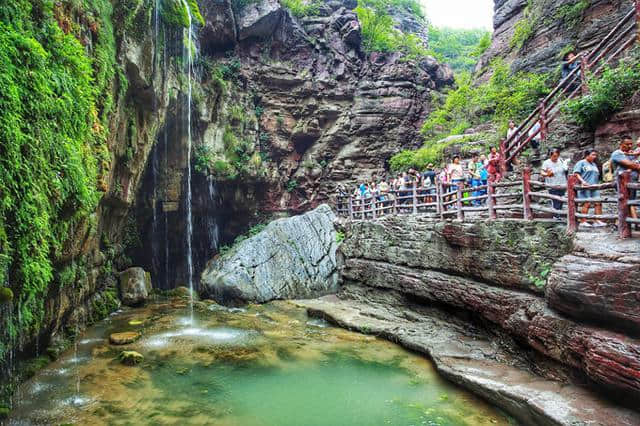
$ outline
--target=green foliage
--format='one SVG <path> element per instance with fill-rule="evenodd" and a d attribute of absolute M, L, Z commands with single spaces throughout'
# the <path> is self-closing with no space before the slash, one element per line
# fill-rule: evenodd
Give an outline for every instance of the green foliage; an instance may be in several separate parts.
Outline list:
<path fill-rule="evenodd" d="M 393 17 L 388 13 L 392 8 L 402 7 L 409 11 L 412 8 L 407 5 L 413 1 L 384 0 L 359 0 L 358 6 L 355 10 L 361 25 L 363 47 L 366 52 L 389 52 L 402 51 L 411 59 L 424 56 L 429 53 L 419 37 L 414 34 L 407 34 L 395 28 Z M 415 7 L 421 11 L 419 4 L 416 3 Z"/>
<path fill-rule="evenodd" d="M 189 18 L 191 15 L 191 21 L 200 25 L 204 25 L 205 23 L 196 0 L 162 0 L 161 7 L 161 16 L 165 23 L 174 26 L 188 28 L 190 19 Z"/>
<path fill-rule="evenodd" d="M 107 123 L 114 104 L 114 91 L 116 74 L 115 45 L 111 21 L 112 9 L 109 0 L 88 0 L 83 3 L 65 5 L 47 0 L 10 0 L 0 4 L 0 248 L 0 282 L 10 282 L 14 293 L 15 317 L 7 318 L 1 328 L 0 363 L 8 342 L 14 342 L 18 336 L 26 337 L 38 331 L 44 316 L 44 303 L 54 276 L 53 259 L 62 255 L 68 238 L 73 236 L 75 227 L 94 211 L 101 196 L 97 189 L 101 176 L 109 161 L 106 139 Z M 87 22 L 89 16 L 96 22 L 92 26 L 96 39 L 92 49 L 85 48 L 78 40 L 85 29 L 78 22 Z M 61 29 L 62 22 L 68 33 Z"/>
<path fill-rule="evenodd" d="M 569 29 L 574 29 L 581 21 L 583 17 L 584 11 L 590 6 L 591 2 L 590 0 L 581 0 L 573 4 L 565 4 L 559 7 L 555 15 L 555 18 L 562 21 Z"/>
<path fill-rule="evenodd" d="M 514 24 L 514 33 L 510 42 L 510 47 L 513 48 L 521 49 L 526 43 L 535 33 L 535 29 L 539 20 L 540 9 L 534 6 L 534 0 L 528 0 L 528 3 L 523 13 L 523 18 Z"/>
<path fill-rule="evenodd" d="M 344 232 L 341 231 L 337 231 L 336 234 L 336 243 L 340 244 L 340 243 L 344 241 L 345 237 L 345 236 Z"/>
<path fill-rule="evenodd" d="M 286 183 L 285 188 L 287 192 L 292 192 L 297 188 L 299 184 L 297 180 L 293 179 L 291 179 Z"/>
<path fill-rule="evenodd" d="M 487 83 L 477 86 L 473 86 L 470 75 L 463 73 L 456 78 L 457 88 L 450 90 L 444 101 L 429 117 L 425 122 L 422 129 L 423 134 L 428 138 L 440 138 L 453 134 L 459 134 L 467 128 L 488 121 L 492 121 L 498 123 L 502 126 L 501 130 L 506 130 L 506 125 L 510 119 L 517 120 L 523 118 L 535 107 L 541 97 L 549 92 L 546 83 L 548 77 L 544 74 L 538 74 L 521 72 L 512 74 L 506 64 L 500 60 L 496 60 L 490 66 L 493 72 L 491 78 Z"/>
<path fill-rule="evenodd" d="M 599 77 L 590 77 L 588 81 L 589 93 L 585 96 L 568 101 L 564 109 L 576 123 L 591 130 L 610 117 L 616 112 L 621 109 L 634 93 L 640 90 L 640 63 L 637 58 L 630 63 L 622 63 L 615 68 L 607 67 Z"/>
<path fill-rule="evenodd" d="M 456 73 L 465 71 L 472 72 L 478 59 L 490 45 L 491 40 L 491 36 L 488 31 L 479 29 L 469 30 L 446 28 L 438 28 L 433 26 L 429 26 L 429 47 L 432 55 L 440 61 L 449 64 Z"/>
<path fill-rule="evenodd" d="M 424 146 L 416 150 L 405 150 L 400 152 L 392 157 L 389 162 L 390 168 L 393 172 L 405 171 L 411 168 L 423 171 L 428 164 L 441 165 L 445 162 L 444 154 L 444 150 L 448 147 L 455 144 L 463 144 L 469 141 L 478 139 L 478 136 L 470 136 L 444 142 L 427 141 Z M 463 148 L 463 154 L 466 152 Z"/>
<path fill-rule="evenodd" d="M 195 171 L 202 174 L 206 174 L 208 173 L 211 160 L 213 153 L 210 147 L 206 145 L 200 145 L 195 148 L 193 157 L 194 167 Z"/>
<path fill-rule="evenodd" d="M 290 11 L 294 16 L 299 17 L 312 16 L 317 14 L 319 10 L 321 5 L 320 1 L 316 0 L 281 0 L 283 6 L 290 10 Z"/>

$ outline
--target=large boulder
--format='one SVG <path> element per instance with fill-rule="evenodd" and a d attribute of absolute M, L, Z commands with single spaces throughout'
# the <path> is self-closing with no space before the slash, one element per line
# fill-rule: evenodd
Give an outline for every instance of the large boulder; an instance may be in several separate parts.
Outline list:
<path fill-rule="evenodd" d="M 242 40 L 253 37 L 258 38 L 263 38 L 271 36 L 274 32 L 284 13 L 283 9 L 278 0 L 263 0 L 256 3 L 252 3 L 244 8 L 237 18 L 238 34 L 238 38 Z"/>
<path fill-rule="evenodd" d="M 148 299 L 151 288 L 151 284 L 150 275 L 145 272 L 141 267 L 132 267 L 121 272 L 119 277 L 120 281 L 120 295 L 123 304 L 129 306 L 136 306 L 142 304 Z"/>
<path fill-rule="evenodd" d="M 298 298 L 311 297 L 336 291 L 338 287 L 338 273 L 336 253 L 338 245 L 337 236 L 333 223 L 336 217 L 327 205 L 322 205 L 314 210 L 303 215 L 280 219 L 270 223 L 262 232 L 239 243 L 227 253 L 210 261 L 202 274 L 201 283 L 203 296 L 212 298 L 222 303 L 264 302 L 275 299 Z"/>

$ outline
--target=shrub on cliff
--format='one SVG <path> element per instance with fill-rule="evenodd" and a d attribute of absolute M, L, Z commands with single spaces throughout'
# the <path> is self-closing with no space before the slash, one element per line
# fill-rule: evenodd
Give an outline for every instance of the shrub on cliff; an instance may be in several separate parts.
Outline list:
<path fill-rule="evenodd" d="M 565 110 L 574 121 L 585 128 L 592 129 L 609 118 L 616 112 L 621 109 L 634 93 L 640 90 L 640 62 L 637 57 L 630 62 L 624 62 L 615 68 L 607 67 L 599 77 L 588 77 L 589 94 L 579 98 L 571 100 L 565 105 Z"/>
<path fill-rule="evenodd" d="M 479 58 L 489 46 L 491 42 L 491 35 L 488 31 L 478 29 L 472 30 L 468 30 L 448 28 L 438 28 L 433 26 L 429 26 L 429 49 L 432 55 L 441 62 L 447 63 L 457 73 L 465 71 L 472 72 Z"/>
<path fill-rule="evenodd" d="M 364 50 L 368 52 L 394 52 L 399 51 L 403 52 L 410 57 L 419 57 L 427 55 L 429 52 L 420 38 L 414 34 L 404 33 L 395 27 L 395 21 L 388 11 L 394 8 L 401 7 L 410 12 L 414 9 L 421 10 L 419 4 L 408 6 L 415 1 L 383 0 L 359 0 L 358 6 L 355 10 L 361 25 L 362 30 L 362 42 Z M 421 18 L 421 14 L 416 16 Z"/>

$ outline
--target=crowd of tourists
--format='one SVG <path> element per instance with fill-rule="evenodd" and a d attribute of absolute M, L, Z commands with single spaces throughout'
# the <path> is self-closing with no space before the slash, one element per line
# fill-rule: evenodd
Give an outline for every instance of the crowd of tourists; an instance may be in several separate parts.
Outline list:
<path fill-rule="evenodd" d="M 360 183 L 352 192 L 355 202 L 354 208 L 357 212 L 366 204 L 374 203 L 380 206 L 389 206 L 394 200 L 400 209 L 407 209 L 413 201 L 413 187 L 419 204 L 435 202 L 436 184 L 442 184 L 443 192 L 450 194 L 443 202 L 456 198 L 451 194 L 461 187 L 472 206 L 483 206 L 486 202 L 487 184 L 498 182 L 503 178 L 501 167 L 501 155 L 496 148 L 492 147 L 488 155 L 474 154 L 468 159 L 463 159 L 458 155 L 453 156 L 450 162 L 444 167 L 436 167 L 431 163 L 423 170 L 410 169 L 396 175 L 374 181 Z M 538 171 L 548 188 L 549 194 L 556 196 L 550 201 L 556 218 L 560 218 L 567 186 L 567 177 L 569 173 L 576 174 L 581 187 L 577 192 L 578 202 L 581 206 L 581 213 L 587 215 L 592 205 L 596 215 L 602 215 L 602 203 L 598 201 L 601 191 L 589 187 L 607 181 L 613 181 L 617 175 L 627 170 L 632 171 L 631 180 L 637 183 L 640 169 L 640 137 L 635 150 L 633 140 L 625 136 L 620 143 L 619 149 L 615 150 L 604 164 L 600 165 L 598 161 L 598 152 L 594 150 L 586 151 L 581 159 L 570 169 L 570 159 L 561 157 L 561 151 L 553 148 Z M 599 227 L 607 225 L 601 220 L 589 221 L 583 218 L 580 224 L 585 227 Z M 637 209 L 631 206 L 631 217 L 637 218 Z M 635 199 L 635 191 L 630 191 L 630 198 Z M 449 203 L 445 208 L 456 208 L 453 204 Z M 509 122 L 509 133 L 515 124 Z M 340 195 L 348 195 L 343 190 Z M 533 149 L 538 149 L 539 145 L 535 145 Z"/>

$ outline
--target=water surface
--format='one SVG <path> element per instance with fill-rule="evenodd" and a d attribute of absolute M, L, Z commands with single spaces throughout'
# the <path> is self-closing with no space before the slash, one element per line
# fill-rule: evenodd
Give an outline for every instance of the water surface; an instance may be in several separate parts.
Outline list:
<path fill-rule="evenodd" d="M 15 399 L 16 407 L 8 423 L 12 425 L 31 424 L 152 425 L 308 426 L 435 425 L 509 425 L 510 419 L 498 410 L 441 379 L 429 361 L 386 341 L 336 328 L 321 320 L 307 318 L 304 310 L 283 302 L 232 310 L 199 302 L 192 321 L 186 303 L 173 301 L 121 312 L 90 328 L 79 338 L 78 345 L 22 386 Z M 143 338 L 124 348 L 140 352 L 145 358 L 141 364 L 131 367 L 120 364 L 116 358 L 123 348 L 109 345 L 107 336 L 112 332 L 140 330 Z"/>

